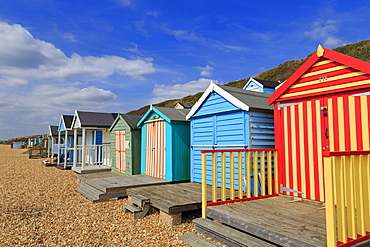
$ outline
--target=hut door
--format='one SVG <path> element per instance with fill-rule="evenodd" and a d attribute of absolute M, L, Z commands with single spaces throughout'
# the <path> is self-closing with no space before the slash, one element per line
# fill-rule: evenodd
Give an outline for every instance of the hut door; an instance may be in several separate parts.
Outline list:
<path fill-rule="evenodd" d="M 283 148 L 283 152 L 280 157 L 280 171 L 283 191 L 282 193 L 290 195 L 318 201 L 324 201 L 323 164 L 322 154 L 327 141 L 325 135 L 328 135 L 328 132 L 325 133 L 327 127 L 325 119 L 324 110 L 325 102 L 323 98 L 311 100 L 280 106 L 280 114 L 282 126 L 281 134 L 283 138 L 280 144 Z M 298 191 L 303 194 L 291 192 L 289 191 Z"/>
<path fill-rule="evenodd" d="M 126 166 L 125 147 L 125 130 L 118 130 L 115 132 L 116 138 L 116 170 L 122 172 L 126 172 Z"/>
<path fill-rule="evenodd" d="M 146 159 L 145 174 L 152 177 L 160 178 L 165 179 L 165 121 L 155 121 L 146 123 Z"/>

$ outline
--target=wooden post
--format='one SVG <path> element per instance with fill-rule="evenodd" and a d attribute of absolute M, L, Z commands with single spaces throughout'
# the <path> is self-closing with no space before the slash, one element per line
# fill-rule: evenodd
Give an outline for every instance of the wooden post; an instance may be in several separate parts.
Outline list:
<path fill-rule="evenodd" d="M 64 150 L 64 169 L 66 169 L 67 165 L 67 154 L 68 138 L 68 132 L 69 131 L 65 130 L 65 135 L 64 148 L 65 152 Z"/>
<path fill-rule="evenodd" d="M 327 241 L 327 245 L 328 247 L 332 247 L 337 246 L 336 239 L 336 230 L 335 209 L 333 191 L 334 190 L 333 181 L 333 174 L 331 161 L 331 157 L 324 157 L 325 180 L 325 184 L 326 206 L 326 221 Z"/>
<path fill-rule="evenodd" d="M 86 144 L 86 128 L 82 128 L 82 158 L 81 171 L 84 170 L 86 159 L 86 146 L 85 148 Z"/>
<path fill-rule="evenodd" d="M 77 160 L 77 129 L 74 129 L 74 145 L 73 149 L 74 147 L 73 151 L 74 149 L 73 156 L 73 168 L 77 167 L 76 166 Z"/>
<path fill-rule="evenodd" d="M 59 165 L 60 161 L 59 162 L 60 158 L 59 160 L 60 156 L 60 149 L 61 135 L 60 131 L 58 131 L 58 144 L 57 148 L 58 146 L 57 151 L 57 165 Z"/>
<path fill-rule="evenodd" d="M 206 175 L 206 153 L 202 153 L 202 218 L 206 218 L 206 214 L 207 200 L 207 192 Z"/>

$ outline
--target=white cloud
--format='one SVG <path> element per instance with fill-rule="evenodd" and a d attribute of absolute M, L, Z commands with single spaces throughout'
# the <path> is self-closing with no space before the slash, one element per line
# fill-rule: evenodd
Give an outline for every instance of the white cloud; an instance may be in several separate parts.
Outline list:
<path fill-rule="evenodd" d="M 65 33 L 63 34 L 63 38 L 64 38 L 72 42 L 77 42 L 77 39 L 76 41 L 75 35 L 74 35 L 70 33 Z"/>
<path fill-rule="evenodd" d="M 152 93 L 156 97 L 149 100 L 148 104 L 152 104 L 171 99 L 176 99 L 180 98 L 200 92 L 204 92 L 211 82 L 216 83 L 217 83 L 217 80 L 214 80 L 202 78 L 200 79 L 195 81 L 191 81 L 184 84 L 167 85 L 161 84 L 155 84 L 155 86 Z"/>
<path fill-rule="evenodd" d="M 323 46 L 331 47 L 339 45 L 344 43 L 340 38 L 333 36 L 337 33 L 338 29 L 338 23 L 336 20 L 328 19 L 330 20 L 317 19 L 312 23 L 311 28 L 309 31 L 305 31 L 304 34 L 310 38 L 312 40 L 318 40 L 319 42 L 323 42 Z"/>
<path fill-rule="evenodd" d="M 167 27 L 166 31 L 170 34 L 174 36 L 175 36 L 176 39 L 180 41 L 181 40 L 199 41 L 204 41 L 206 40 L 202 35 L 198 34 L 193 31 L 177 30 L 175 30 L 169 29 Z"/>
<path fill-rule="evenodd" d="M 25 29 L 19 25 L 10 25 L 4 22 L 0 22 L 0 74 L 8 76 L 15 76 L 29 80 L 48 80 L 63 81 L 72 77 L 99 78 L 106 78 L 116 73 L 122 76 L 129 76 L 135 79 L 144 79 L 144 75 L 154 73 L 153 63 L 145 59 L 128 59 L 117 56 L 107 56 L 97 57 L 91 56 L 83 57 L 77 54 L 73 54 L 69 59 L 61 50 L 56 48 L 53 44 L 40 40 L 36 39 Z"/>
<path fill-rule="evenodd" d="M 6 77 L 2 78 L 0 76 L 0 88 L 12 88 L 23 87 L 27 85 L 28 85 L 29 82 L 27 80 L 19 78 L 10 77 Z"/>
<path fill-rule="evenodd" d="M 196 69 L 201 70 L 201 73 L 199 73 L 203 76 L 208 76 L 208 77 L 212 75 L 212 70 L 214 70 L 214 68 L 208 65 L 204 67 L 199 66 L 195 67 Z"/>

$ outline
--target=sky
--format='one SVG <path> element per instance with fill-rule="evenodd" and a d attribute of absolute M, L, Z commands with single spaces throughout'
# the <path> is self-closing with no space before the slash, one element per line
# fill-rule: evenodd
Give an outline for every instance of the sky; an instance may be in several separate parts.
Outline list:
<path fill-rule="evenodd" d="M 62 114 L 73 115 L 75 110 L 123 113 L 166 100 L 179 98 L 204 91 L 211 82 L 222 84 L 256 75 L 290 60 L 304 58 L 316 50 L 319 44 L 327 48 L 331 48 L 370 39 L 370 3 L 366 1 L 272 1 L 262 0 L 256 1 L 234 0 L 229 1 L 211 0 L 163 1 L 140 0 L 0 0 L 0 140 L 47 133 L 49 125 L 58 125 Z"/>

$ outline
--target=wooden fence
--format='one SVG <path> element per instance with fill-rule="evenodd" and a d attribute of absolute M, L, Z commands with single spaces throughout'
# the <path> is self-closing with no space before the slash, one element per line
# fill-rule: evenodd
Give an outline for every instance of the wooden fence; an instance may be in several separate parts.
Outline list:
<path fill-rule="evenodd" d="M 370 151 L 352 151 L 348 152 L 330 152 L 329 157 L 324 157 L 325 177 L 326 207 L 327 246 L 350 246 L 362 241 L 370 238 Z"/>
<path fill-rule="evenodd" d="M 234 150 L 202 150 L 202 217 L 206 218 L 206 208 L 209 206 L 229 203 L 263 198 L 267 197 L 276 196 L 278 192 L 277 169 L 277 149 L 236 149 Z M 211 202 L 208 202 L 207 188 L 209 184 L 211 188 Z M 207 166 L 207 158 L 211 158 L 210 165 Z M 207 157 L 208 153 L 211 157 Z"/>

